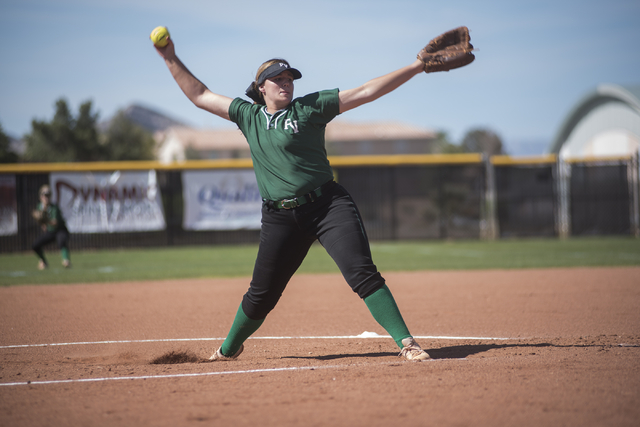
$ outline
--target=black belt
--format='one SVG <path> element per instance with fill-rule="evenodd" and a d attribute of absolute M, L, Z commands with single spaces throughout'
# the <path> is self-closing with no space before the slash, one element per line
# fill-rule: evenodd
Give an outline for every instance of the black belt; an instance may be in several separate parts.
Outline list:
<path fill-rule="evenodd" d="M 275 209 L 287 209 L 285 210 L 293 209 L 306 204 L 315 202 L 320 197 L 328 191 L 328 190 L 336 183 L 332 180 L 304 195 L 288 199 L 274 201 L 270 200 L 263 200 L 266 205 Z"/>

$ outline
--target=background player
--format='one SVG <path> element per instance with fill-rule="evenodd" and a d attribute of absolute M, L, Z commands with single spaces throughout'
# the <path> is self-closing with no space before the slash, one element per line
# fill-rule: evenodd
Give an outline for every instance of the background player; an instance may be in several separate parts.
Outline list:
<path fill-rule="evenodd" d="M 61 250 L 62 264 L 65 268 L 70 268 L 70 254 L 68 246 L 69 238 L 69 232 L 59 207 L 51 202 L 51 191 L 49 185 L 43 185 L 39 191 L 39 203 L 36 210 L 33 213 L 34 218 L 37 220 L 44 232 L 44 234 L 37 238 L 31 247 L 36 253 L 39 259 L 38 268 L 42 270 L 48 267 L 44 252 L 44 246 L 55 241 Z"/>

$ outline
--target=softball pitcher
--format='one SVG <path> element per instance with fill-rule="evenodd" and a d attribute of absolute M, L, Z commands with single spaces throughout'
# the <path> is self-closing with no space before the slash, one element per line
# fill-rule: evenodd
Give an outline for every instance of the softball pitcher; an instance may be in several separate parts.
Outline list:
<path fill-rule="evenodd" d="M 389 288 L 373 262 L 365 229 L 356 205 L 347 190 L 333 180 L 333 174 L 325 149 L 325 126 L 336 116 L 387 94 L 421 72 L 443 71 L 468 64 L 474 59 L 466 26 L 446 33 L 431 41 L 418 55 L 418 59 L 409 65 L 350 90 L 325 90 L 294 99 L 294 82 L 303 75 L 283 59 L 272 59 L 261 65 L 246 94 L 254 103 L 238 98 L 233 99 L 212 92 L 192 74 L 176 56 L 174 44 L 170 39 L 165 47 L 156 47 L 176 82 L 185 94 L 196 106 L 237 124 L 249 143 L 255 172 L 263 203 L 259 249 L 250 286 L 243 298 L 226 339 L 209 359 L 215 361 L 236 359 L 243 351 L 243 344 L 262 324 L 269 313 L 276 305 L 290 279 L 301 264 L 313 242 L 318 240 L 337 264 L 347 283 L 364 302 L 377 322 L 389 333 L 400 349 L 400 355 L 408 360 L 419 361 L 429 359 L 429 355 L 415 342 L 406 325 Z"/>

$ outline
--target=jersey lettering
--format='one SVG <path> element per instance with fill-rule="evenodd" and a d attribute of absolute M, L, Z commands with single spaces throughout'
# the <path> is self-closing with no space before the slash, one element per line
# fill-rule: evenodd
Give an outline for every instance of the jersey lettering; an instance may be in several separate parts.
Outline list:
<path fill-rule="evenodd" d="M 288 128 L 292 128 L 293 129 L 293 133 L 297 133 L 299 132 L 298 127 L 297 120 L 286 119 L 284 127 L 285 132 Z"/>

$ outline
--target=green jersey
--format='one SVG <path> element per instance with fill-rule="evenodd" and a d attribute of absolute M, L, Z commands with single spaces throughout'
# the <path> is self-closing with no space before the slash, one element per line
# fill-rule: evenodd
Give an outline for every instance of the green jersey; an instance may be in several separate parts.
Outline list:
<path fill-rule="evenodd" d="M 47 218 L 46 227 L 46 231 L 51 232 L 55 232 L 61 229 L 66 229 L 66 223 L 59 208 L 56 204 L 50 203 L 44 210 L 42 203 L 38 203 L 37 209 L 44 212 L 45 217 Z"/>
<path fill-rule="evenodd" d="M 288 107 L 273 114 L 268 113 L 265 106 L 250 103 L 240 98 L 234 99 L 229 108 L 230 119 L 237 124 L 249 143 L 256 177 L 262 199 L 279 200 L 303 195 L 333 179 L 333 173 L 327 157 L 324 138 L 326 124 L 339 114 L 338 88 L 314 93 L 293 100 Z"/>

